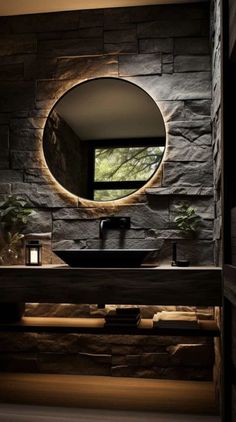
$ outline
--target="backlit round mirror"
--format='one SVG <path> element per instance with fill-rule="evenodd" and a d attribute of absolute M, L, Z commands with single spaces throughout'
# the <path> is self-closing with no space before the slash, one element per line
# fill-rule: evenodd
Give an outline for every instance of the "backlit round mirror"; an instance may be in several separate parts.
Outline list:
<path fill-rule="evenodd" d="M 115 78 L 100 78 L 87 81 L 77 85 L 65 93 L 58 101 L 49 114 L 44 130 L 43 143 L 44 156 L 49 169 L 54 177 L 65 189 L 78 196 L 86 199 L 100 201 L 112 201 L 129 195 L 144 186 L 155 173 L 161 162 L 165 147 L 165 126 L 160 110 L 152 98 L 142 89 L 130 82 Z"/>

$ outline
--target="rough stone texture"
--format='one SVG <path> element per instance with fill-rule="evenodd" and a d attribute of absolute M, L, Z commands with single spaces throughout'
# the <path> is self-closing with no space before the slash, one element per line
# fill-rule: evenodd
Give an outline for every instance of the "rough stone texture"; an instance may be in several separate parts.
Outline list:
<path fill-rule="evenodd" d="M 211 186 L 211 183 L 213 175 L 212 162 L 208 163 L 190 162 L 188 164 L 182 163 L 165 162 L 163 165 L 163 186 L 167 186 L 178 185 L 180 184 L 184 186 Z"/>
<path fill-rule="evenodd" d="M 103 42 L 102 38 L 95 39 L 91 38 L 83 39 L 76 38 L 74 39 L 46 40 L 42 40 L 38 42 L 38 50 L 39 54 L 43 54 L 49 56 L 71 56 L 88 55 L 93 54 L 95 55 L 103 52 Z"/>
<path fill-rule="evenodd" d="M 112 376 L 117 376 L 119 377 L 124 376 L 129 377 L 152 378 L 156 378 L 178 380 L 193 380 L 200 381 L 205 380 L 212 381 L 212 373 L 211 369 L 205 368 L 198 368 L 189 370 L 189 368 L 184 368 L 178 367 L 180 368 L 172 367 L 166 368 L 154 367 L 150 368 L 140 367 L 132 367 L 124 365 L 122 366 L 114 366 L 112 369 Z"/>
<path fill-rule="evenodd" d="M 138 35 L 139 38 L 176 37 L 194 37 L 196 36 L 203 37 L 208 35 L 208 26 L 209 24 L 207 20 L 197 20 L 199 19 L 191 20 L 181 20 L 181 26 L 179 21 L 169 19 L 165 20 L 161 20 L 145 23 L 141 23 L 137 25 Z"/>
<path fill-rule="evenodd" d="M 10 132 L 10 142 L 11 148 L 12 150 L 25 151 L 39 151 L 42 146 L 42 132 L 44 132 L 40 129 L 15 129 Z"/>
<path fill-rule="evenodd" d="M 136 29 L 134 28 L 130 28 L 132 29 L 114 30 L 104 31 L 104 43 L 107 44 L 126 43 L 135 43 L 137 35 L 136 34 Z"/>
<path fill-rule="evenodd" d="M 175 146 L 168 146 L 170 147 L 167 147 L 166 157 L 165 155 L 166 161 L 170 161 L 193 162 L 211 162 L 212 158 L 212 148 L 209 146 L 191 146 L 191 148 L 186 151 L 186 147 L 179 148 Z"/>
<path fill-rule="evenodd" d="M 153 75 L 155 76 L 146 76 L 128 77 L 127 79 L 139 86 L 144 88 L 157 102 L 165 100 L 174 100 L 211 99 L 211 76 L 209 72 L 190 72 L 188 73 L 174 73 L 173 75 L 165 74 L 161 76 Z"/>
<path fill-rule="evenodd" d="M 148 6 L 136 8 L 134 7 L 129 9 L 128 15 L 131 22 L 147 22 L 155 20 L 166 20 L 170 19 L 174 22 L 178 22 L 184 20 L 206 19 L 209 13 L 209 7 L 207 4 L 203 5 L 193 4 L 183 5 L 176 4 L 162 5 L 157 8 L 154 6 Z"/>
<path fill-rule="evenodd" d="M 111 54 L 116 54 L 114 55 L 121 54 L 133 54 L 138 52 L 138 44 L 133 42 L 118 42 L 114 43 L 105 43 L 104 46 L 104 53 Z"/>
<path fill-rule="evenodd" d="M 139 42 L 139 49 L 140 53 L 172 53 L 173 51 L 173 39 L 171 38 L 160 38 L 152 39 L 148 38 L 146 39 L 141 39 Z"/>
<path fill-rule="evenodd" d="M 78 77 L 85 77 L 90 78 L 106 76 L 118 76 L 118 62 L 117 58 L 111 57 L 102 56 L 100 57 L 78 58 L 61 58 L 57 60 L 55 75 L 56 79 L 69 79 Z"/>
<path fill-rule="evenodd" d="M 122 76 L 145 75 L 157 74 L 161 74 L 161 55 L 156 53 L 157 54 L 142 54 L 125 56 L 125 55 L 119 57 L 119 75 Z"/>
<path fill-rule="evenodd" d="M 52 233 L 52 239 L 43 239 L 43 263 L 62 263 L 51 251 L 51 246 L 71 248 L 100 247 L 157 248 L 159 262 L 170 263 L 171 242 L 178 239 L 178 258 L 189 258 L 194 265 L 213 264 L 213 221 L 214 217 L 211 142 L 211 74 L 209 64 L 209 43 L 208 32 L 209 12 L 207 3 L 187 4 L 89 10 L 1 18 L 0 65 L 0 131 L 1 151 L 0 190 L 1 202 L 8 193 L 18 194 L 26 199 L 36 212 L 31 218 L 25 233 Z M 130 205 L 94 207 L 71 195 L 56 184 L 47 168 L 41 152 L 43 131 L 50 110 L 58 99 L 70 88 L 84 80 L 100 76 L 121 77 L 136 84 L 149 93 L 159 106 L 166 124 L 168 146 L 164 159 L 164 170 L 148 189 Z M 0 334 L 1 370 L 9 371 L 52 372 L 190 379 L 211 379 L 213 354 L 211 340 L 206 338 L 123 336 L 95 336 L 72 334 L 19 334 L 13 335 Z M 94 305 L 30 304 L 26 306 L 26 315 L 37 316 L 100 317 L 105 314 Z M 174 226 L 175 206 L 182 199 L 188 200 L 197 210 L 202 220 L 197 236 L 193 238 L 184 238 Z M 215 174 L 218 187 L 220 182 L 219 136 L 219 94 L 218 85 L 219 43 L 214 50 L 214 119 L 214 160 L 217 170 Z M 99 240 L 99 218 L 112 214 L 131 216 L 131 229 L 122 237 L 118 231 L 110 231 L 104 241 Z M 142 307 L 142 315 L 151 319 L 155 312 L 165 309 L 177 310 L 164 304 L 162 307 Z M 202 367 L 197 367 L 199 353 Z M 217 30 L 215 38 L 220 37 Z"/>
<path fill-rule="evenodd" d="M 7 34 L 5 35 L 1 35 L 0 46 L 0 56 L 6 56 L 16 54 L 27 54 L 36 52 L 36 37 L 31 34 L 29 35 L 24 34 L 20 34 L 14 35 Z"/>
<path fill-rule="evenodd" d="M 1 80 L 0 85 L 1 96 L 0 99 L 0 111 L 6 112 L 11 111 L 15 111 L 24 109 L 33 108 L 34 104 L 34 96 L 35 86 L 33 83 L 24 81 L 10 81 L 2 82 Z"/>
<path fill-rule="evenodd" d="M 36 152 L 38 151 L 12 151 L 11 154 L 11 164 L 13 169 L 37 168 L 42 168 L 46 166 L 45 162 L 41 156 L 42 155 Z"/>
<path fill-rule="evenodd" d="M 208 38 L 200 37 L 202 38 L 183 38 L 179 37 L 181 38 L 176 38 L 174 41 L 174 51 L 176 55 L 183 55 L 187 54 L 196 55 L 202 55 L 204 54 L 209 55 L 210 49 L 210 43 Z"/>
<path fill-rule="evenodd" d="M 222 93 L 221 70 L 221 43 L 222 39 L 221 28 L 221 4 L 219 0 L 214 0 L 212 3 L 212 17 L 211 38 L 213 47 L 212 48 L 212 97 L 213 99 L 211 112 L 212 118 L 212 137 L 214 156 L 214 195 L 217 205 L 216 210 L 216 220 L 214 232 L 215 246 L 215 251 L 214 251 L 216 263 L 221 266 L 222 260 L 222 235 L 221 231 L 222 221 L 222 214 L 221 210 L 222 204 L 221 189 L 222 179 L 221 175 L 222 171 L 221 136 L 222 112 L 222 99 L 221 97 Z"/>
<path fill-rule="evenodd" d="M 204 56 L 190 56 L 184 55 L 180 56 L 180 55 L 175 57 L 174 62 L 174 68 L 175 72 L 182 72 L 203 71 L 207 71 L 211 70 L 211 65 L 210 58 L 208 55 Z"/>
<path fill-rule="evenodd" d="M 211 349 L 205 345 L 199 344 L 191 344 L 193 345 L 185 344 L 179 344 L 176 346 L 169 346 L 166 350 L 170 353 L 171 357 L 175 359 L 176 366 L 180 365 L 181 366 L 194 366 L 207 367 L 213 364 L 212 359 L 214 355 Z M 213 350 L 213 344 L 212 347 Z"/>
<path fill-rule="evenodd" d="M 38 362 L 39 368 L 39 372 L 46 373 L 60 373 L 71 374 L 90 375 L 94 375 L 107 376 L 111 375 L 110 367 L 111 365 L 111 356 L 107 355 L 99 354 L 100 355 L 86 353 L 66 354 L 59 353 L 57 354 L 45 353 L 41 353 Z"/>

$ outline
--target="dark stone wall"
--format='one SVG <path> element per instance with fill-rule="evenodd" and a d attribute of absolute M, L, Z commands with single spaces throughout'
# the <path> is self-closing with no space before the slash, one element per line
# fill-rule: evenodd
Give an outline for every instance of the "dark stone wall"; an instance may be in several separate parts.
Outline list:
<path fill-rule="evenodd" d="M 10 192 L 21 194 L 46 217 L 41 222 L 32 220 L 27 230 L 38 231 L 52 231 L 55 247 L 95 247 L 99 246 L 97 217 L 120 212 L 132 216 L 132 225 L 125 238 L 124 247 L 152 247 L 160 249 L 160 261 L 170 262 L 170 241 L 179 238 L 179 257 L 190 258 L 192 264 L 210 264 L 214 262 L 213 233 L 214 213 L 212 152 L 211 137 L 211 66 L 209 40 L 209 13 L 207 4 L 191 4 L 110 9 L 34 15 L 1 18 L 0 69 L 0 87 L 1 91 L 0 108 L 0 135 L 4 148 L 2 153 L 0 175 L 1 179 L 0 192 L 1 197 Z M 49 174 L 41 152 L 43 129 L 50 109 L 64 92 L 81 81 L 98 76 L 113 76 L 127 79 L 142 87 L 155 99 L 163 114 L 167 132 L 167 150 L 155 183 L 136 199 L 135 204 L 116 207 L 86 209 L 85 204 L 56 186 Z M 174 221 L 177 204 L 185 198 L 196 208 L 202 219 L 200 230 L 196 238 L 182 240 L 182 235 L 175 228 Z M 106 247 L 116 247 L 118 240 L 115 233 L 109 233 Z M 49 252 L 44 257 L 47 262 L 55 262 L 55 256 Z"/>
<path fill-rule="evenodd" d="M 25 232 L 53 232 L 53 247 L 88 247 L 95 248 L 100 245 L 98 223 L 98 217 L 110 214 L 131 216 L 131 228 L 126 232 L 123 247 L 159 248 L 159 262 L 171 262 L 171 240 L 178 240 L 178 258 L 189 258 L 192 264 L 214 264 L 214 248 L 213 231 L 215 212 L 213 181 L 213 155 L 211 139 L 211 67 L 208 4 L 173 5 L 80 11 L 0 18 L 0 91 L 0 140 L 1 144 L 0 175 L 0 201 L 9 193 L 21 194 L 37 212 L 30 221 Z M 43 131 L 48 114 L 58 98 L 70 88 L 86 79 L 101 76 L 119 77 L 131 81 L 146 90 L 158 104 L 165 120 L 167 135 L 167 147 L 162 165 L 153 184 L 135 198 L 132 202 L 126 201 L 123 205 L 94 207 L 60 189 L 48 172 L 42 153 L 42 143 Z M 65 338 L 39 335 L 30 335 L 11 338 L 6 336 L 6 346 L 1 347 L 2 368 L 27 370 L 52 371 L 94 373 L 182 378 L 209 379 L 212 367 L 212 342 L 205 339 L 164 338 L 164 339 L 111 338 L 95 339 L 79 336 L 84 346 L 79 346 L 78 336 L 72 334 Z M 183 200 L 188 200 L 202 218 L 196 238 L 185 237 L 175 228 L 176 205 Z M 194 346 L 197 351 L 207 349 L 206 356 L 211 356 L 200 368 L 188 356 L 193 356 Z M 51 244 L 44 242 L 43 263 L 59 262 L 51 250 Z M 117 247 L 120 241 L 118 232 L 109 232 L 104 247 Z M 26 308 L 28 315 L 47 314 L 46 305 Z M 80 315 L 91 314 L 91 309 L 86 307 L 75 307 Z M 73 315 L 74 307 L 61 308 L 62 315 Z M 52 307 L 49 314 L 57 313 L 58 308 Z M 176 359 L 179 353 L 183 353 L 184 359 Z M 147 345 L 147 349 L 138 348 L 143 344 Z"/>

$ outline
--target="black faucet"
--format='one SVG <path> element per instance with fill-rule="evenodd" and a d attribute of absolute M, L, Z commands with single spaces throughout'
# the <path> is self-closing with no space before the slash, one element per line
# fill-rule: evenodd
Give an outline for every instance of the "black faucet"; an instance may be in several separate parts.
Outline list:
<path fill-rule="evenodd" d="M 130 217 L 108 217 L 106 218 L 102 218 L 100 219 L 99 228 L 99 236 L 102 240 L 104 233 L 104 231 L 110 229 L 121 230 L 125 230 L 130 228 Z"/>

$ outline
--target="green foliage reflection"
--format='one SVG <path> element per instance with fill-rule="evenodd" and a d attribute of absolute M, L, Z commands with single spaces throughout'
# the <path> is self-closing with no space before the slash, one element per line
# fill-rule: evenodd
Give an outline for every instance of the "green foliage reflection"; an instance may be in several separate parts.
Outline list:
<path fill-rule="evenodd" d="M 157 168 L 161 160 L 164 151 L 164 147 L 148 146 L 150 147 L 138 147 L 116 148 L 96 149 L 95 154 L 95 181 L 127 181 L 148 180 Z"/>

